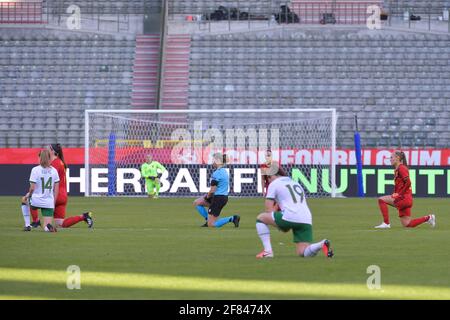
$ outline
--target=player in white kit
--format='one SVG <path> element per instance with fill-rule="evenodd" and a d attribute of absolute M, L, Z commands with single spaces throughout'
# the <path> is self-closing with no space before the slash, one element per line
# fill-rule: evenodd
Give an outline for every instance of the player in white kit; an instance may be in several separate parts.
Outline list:
<path fill-rule="evenodd" d="M 45 231 L 50 232 L 55 232 L 56 230 L 53 226 L 53 215 L 59 188 L 59 180 L 58 171 L 50 165 L 51 159 L 50 150 L 45 149 L 40 152 L 39 157 L 40 165 L 33 168 L 31 172 L 29 181 L 30 183 L 30 188 L 28 193 L 23 199 L 29 201 L 30 207 L 34 209 L 40 209 L 43 216 Z"/>
<path fill-rule="evenodd" d="M 256 225 L 257 232 L 265 249 L 256 256 L 258 259 L 263 258 L 270 258 L 274 256 L 271 244 L 269 225 L 274 226 L 285 233 L 292 229 L 294 243 L 296 243 L 296 254 L 303 257 L 308 257 L 315 256 L 321 249 L 328 258 L 333 257 L 333 251 L 330 246 L 330 241 L 326 239 L 316 243 L 312 243 L 313 238 L 312 231 L 312 216 L 306 201 L 305 193 L 301 185 L 291 179 L 290 177 L 284 176 L 282 171 L 275 165 L 267 169 L 265 173 L 269 178 L 269 185 L 265 202 L 265 212 L 258 215 Z"/>
<path fill-rule="evenodd" d="M 26 195 L 21 198 L 21 207 L 24 220 L 25 224 L 24 231 L 32 231 L 30 214 L 29 201 L 29 194 L 27 193 Z"/>

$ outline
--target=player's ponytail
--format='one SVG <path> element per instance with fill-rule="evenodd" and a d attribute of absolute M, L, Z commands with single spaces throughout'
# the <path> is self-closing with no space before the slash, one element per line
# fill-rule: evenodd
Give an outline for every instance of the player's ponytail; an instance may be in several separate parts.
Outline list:
<path fill-rule="evenodd" d="M 404 152 L 401 152 L 401 156 L 400 159 L 405 166 L 406 166 L 408 165 L 406 156 Z"/>
<path fill-rule="evenodd" d="M 405 153 L 402 151 L 395 151 L 395 155 L 399 157 L 401 163 L 405 165 L 406 167 L 407 165 L 407 161 Z"/>
<path fill-rule="evenodd" d="M 50 162 L 51 156 L 50 151 L 47 149 L 43 149 L 45 150 L 41 150 L 39 154 L 40 165 L 45 168 L 46 168 L 50 167 L 51 161 Z"/>
<path fill-rule="evenodd" d="M 64 168 L 67 169 L 67 167 L 66 163 L 64 159 L 64 156 L 62 148 L 60 144 L 58 143 L 56 144 L 52 144 L 51 147 L 57 157 L 58 156 L 60 158 L 64 165 Z"/>

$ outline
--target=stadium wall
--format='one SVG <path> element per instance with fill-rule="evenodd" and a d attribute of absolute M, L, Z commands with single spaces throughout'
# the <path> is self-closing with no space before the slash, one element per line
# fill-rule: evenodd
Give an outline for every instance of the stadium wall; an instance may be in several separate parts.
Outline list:
<path fill-rule="evenodd" d="M 448 197 L 450 193 L 450 149 L 422 150 L 405 150 L 408 154 L 411 165 L 410 172 L 415 197 Z M 27 189 L 30 170 L 35 164 L 37 154 L 39 149 L 0 149 L 0 174 L 3 182 L 0 186 L 0 195 L 23 195 Z M 167 196 L 177 196 L 181 194 L 195 196 L 203 194 L 208 190 L 207 179 L 211 169 L 205 164 L 190 165 L 182 164 L 167 164 L 168 171 L 161 178 L 162 183 L 161 194 Z M 393 193 L 393 171 L 388 162 L 390 150 L 367 149 L 362 151 L 366 158 L 363 170 L 366 194 L 368 198 Z M 337 193 L 347 197 L 357 197 L 356 171 L 353 150 L 338 150 L 341 156 L 338 161 L 337 172 Z M 329 190 L 328 180 L 329 172 L 325 169 L 320 171 L 313 169 L 307 172 L 297 169 L 294 162 L 283 164 L 293 178 L 301 182 L 310 196 L 323 190 Z M 71 149 L 67 148 L 65 152 L 66 159 L 69 164 L 68 177 L 68 190 L 70 195 L 84 195 L 84 166 L 83 162 L 84 150 L 80 148 Z M 245 187 L 247 191 L 259 185 L 257 164 L 229 165 L 231 179 L 232 195 L 238 196 Z M 117 192 L 119 196 L 126 189 L 133 188 L 137 194 L 143 194 L 144 184 L 139 174 L 139 163 L 125 168 L 118 168 L 117 181 Z M 92 191 L 99 192 L 107 192 L 108 185 L 106 168 L 97 168 L 91 169 L 92 185 Z M 302 164 L 310 162 L 327 161 L 324 150 L 307 150 L 303 153 Z M 296 150 L 283 150 L 286 154 L 294 155 Z M 316 156 L 314 161 L 314 154 L 322 153 L 322 157 Z M 4 183 L 7 181 L 15 181 L 15 183 Z M 289 157 L 285 159 L 295 159 L 295 157 Z"/>

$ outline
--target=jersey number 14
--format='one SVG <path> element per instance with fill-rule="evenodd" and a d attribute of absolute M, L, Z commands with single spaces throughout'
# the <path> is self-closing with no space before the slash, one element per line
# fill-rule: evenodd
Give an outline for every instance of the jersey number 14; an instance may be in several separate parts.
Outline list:
<path fill-rule="evenodd" d="M 52 190 L 52 177 L 49 177 L 49 178 L 46 183 L 43 176 L 42 178 L 41 176 L 42 193 L 44 193 L 46 189 L 51 190 Z"/>

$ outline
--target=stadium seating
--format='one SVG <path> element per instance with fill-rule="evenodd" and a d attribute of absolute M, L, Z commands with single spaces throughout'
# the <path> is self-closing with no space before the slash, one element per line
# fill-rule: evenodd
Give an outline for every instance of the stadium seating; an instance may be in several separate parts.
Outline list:
<path fill-rule="evenodd" d="M 39 29 L 3 29 L 0 38 L 0 111 L 6 120 L 0 123 L 0 145 L 25 147 L 38 146 L 53 140 L 56 135 L 64 146 L 82 146 L 84 137 L 84 109 L 130 108 L 131 91 L 135 45 L 135 39 L 117 38 L 107 35 L 54 31 Z M 33 134 L 38 129 L 45 134 L 37 136 Z"/>
<path fill-rule="evenodd" d="M 194 35 L 191 44 L 190 87 L 189 100 L 190 108 L 208 109 L 213 108 L 321 108 L 332 107 L 337 109 L 339 117 L 338 146 L 351 147 L 353 139 L 353 115 L 358 113 L 362 138 L 372 146 L 447 147 L 450 128 L 450 67 L 448 63 L 450 56 L 450 37 L 446 35 L 421 34 L 392 32 L 370 32 L 356 29 L 323 32 L 311 30 L 232 34 L 228 35 Z"/>
<path fill-rule="evenodd" d="M 188 105 L 188 91 L 189 81 L 190 35 L 169 35 L 167 39 L 165 60 L 163 70 L 164 68 L 163 86 L 164 90 L 161 97 L 162 109 L 186 109 Z M 159 35 L 138 35 L 136 39 L 136 52 L 134 64 L 132 96 L 132 100 L 131 104 L 134 109 L 153 109 L 157 107 L 158 74 L 160 59 L 159 53 L 160 47 L 160 39 Z"/>
<path fill-rule="evenodd" d="M 131 0 L 123 1 L 101 0 L 79 0 L 75 1 L 65 0 L 43 0 L 44 6 L 50 14 L 65 14 L 67 9 L 71 4 L 75 4 L 79 6 L 82 13 L 93 14 L 115 14 L 119 13 L 124 14 L 140 14 L 157 12 L 161 12 L 161 0 Z"/>
<path fill-rule="evenodd" d="M 370 31 L 356 28 L 291 29 L 227 34 L 195 34 L 191 36 L 170 36 L 164 69 L 166 74 L 162 108 L 175 109 L 188 107 L 193 109 L 254 108 L 336 108 L 338 112 L 338 147 L 351 147 L 353 143 L 353 115 L 358 114 L 361 133 L 366 146 L 447 147 L 450 136 L 450 65 L 450 35 L 391 31 Z M 0 111 L 2 115 L 0 123 L 0 146 L 23 147 L 34 146 L 53 141 L 55 136 L 66 146 L 82 146 L 84 142 L 84 109 L 118 109 L 150 107 L 132 104 L 139 83 L 135 67 L 136 36 L 117 36 L 43 29 L 27 29 L 5 28 L 0 35 Z M 94 124 L 100 130 L 108 130 L 107 126 L 100 121 Z M 33 135 L 37 128 L 44 133 L 38 137 Z"/>
<path fill-rule="evenodd" d="M 189 77 L 190 51 L 190 45 L 191 39 L 190 35 L 169 35 L 166 47 L 166 53 L 164 67 L 164 80 L 162 98 L 162 107 L 165 109 L 186 109 L 188 105 Z"/>
<path fill-rule="evenodd" d="M 136 109 L 152 109 L 156 108 L 157 104 L 158 76 L 160 57 L 160 35 L 140 35 L 136 37 L 136 50 L 133 74 L 132 100 L 131 103 L 132 107 Z"/>
<path fill-rule="evenodd" d="M 411 13 L 420 14 L 432 13 L 433 14 L 442 14 L 443 9 L 450 9 L 450 0 L 434 0 L 430 1 L 416 0 L 385 0 L 385 7 L 388 8 L 391 13 L 398 14 L 402 14 L 409 9 Z"/>

